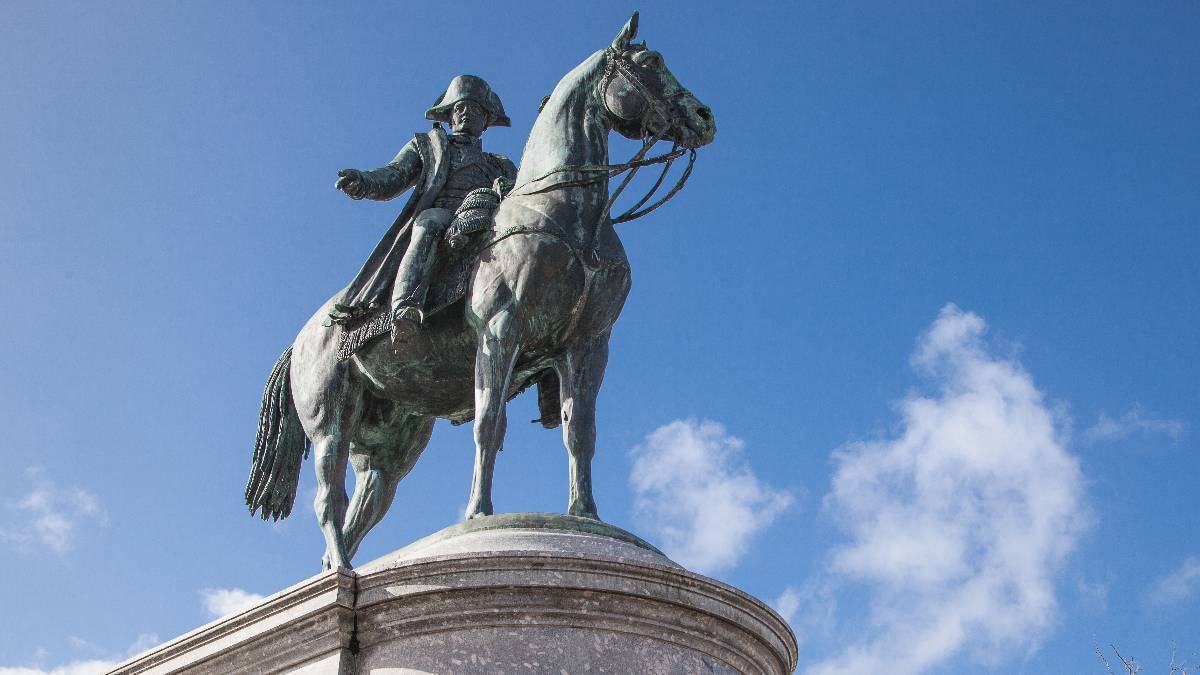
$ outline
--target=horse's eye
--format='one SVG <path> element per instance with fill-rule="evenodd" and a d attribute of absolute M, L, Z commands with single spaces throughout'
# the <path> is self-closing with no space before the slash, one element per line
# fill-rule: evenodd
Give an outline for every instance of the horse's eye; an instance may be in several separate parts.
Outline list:
<path fill-rule="evenodd" d="M 660 54 L 656 52 L 644 52 L 641 58 L 637 60 L 640 66 L 650 68 L 660 68 L 663 64 L 663 60 Z"/>

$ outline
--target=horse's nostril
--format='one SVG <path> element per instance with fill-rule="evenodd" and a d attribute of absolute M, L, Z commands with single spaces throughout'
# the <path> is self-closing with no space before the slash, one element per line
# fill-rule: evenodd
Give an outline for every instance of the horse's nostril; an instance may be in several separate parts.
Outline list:
<path fill-rule="evenodd" d="M 698 116 L 702 119 L 706 121 L 712 121 L 712 114 L 710 109 L 706 107 L 699 107 L 696 112 Z"/>

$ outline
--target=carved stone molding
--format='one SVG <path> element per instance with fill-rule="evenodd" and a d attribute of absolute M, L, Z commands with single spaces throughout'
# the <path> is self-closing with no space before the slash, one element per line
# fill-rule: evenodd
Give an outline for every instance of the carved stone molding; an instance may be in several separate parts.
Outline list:
<path fill-rule="evenodd" d="M 114 673 L 407 673 L 746 673 L 780 675 L 794 671 L 797 658 L 795 638 L 786 623 L 764 603 L 728 585 L 685 570 L 633 535 L 596 521 L 544 514 L 512 514 L 476 519 L 445 530 L 351 571 L 334 570 L 282 591 L 246 612 L 210 624 L 121 665 Z"/>

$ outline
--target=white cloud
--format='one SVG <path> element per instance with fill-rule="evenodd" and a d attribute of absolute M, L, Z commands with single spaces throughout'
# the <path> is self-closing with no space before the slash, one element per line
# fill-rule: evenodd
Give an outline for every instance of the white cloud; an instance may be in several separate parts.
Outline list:
<path fill-rule="evenodd" d="M 635 510 L 645 526 L 660 537 L 667 555 L 686 567 L 709 574 L 734 566 L 747 549 L 754 535 L 772 523 L 792 502 L 791 494 L 766 485 L 757 478 L 743 456 L 744 442 L 727 434 L 723 426 L 713 421 L 677 420 L 655 430 L 631 453 L 635 461 L 629 479 L 635 493 Z"/>
<path fill-rule="evenodd" d="M 92 643 L 82 638 L 75 636 L 68 636 L 68 643 L 75 649 L 92 652 L 96 652 L 100 651 L 98 647 Z"/>
<path fill-rule="evenodd" d="M 113 661 L 94 659 L 95 660 L 76 661 L 48 670 L 26 667 L 0 667 L 0 675 L 103 675 L 117 666 L 119 661 Z"/>
<path fill-rule="evenodd" d="M 254 594 L 238 588 L 205 588 L 200 591 L 201 600 L 204 608 L 213 618 L 218 618 L 239 612 L 249 608 L 261 602 L 265 596 Z"/>
<path fill-rule="evenodd" d="M 127 649 L 126 653 L 128 657 L 136 656 L 162 643 L 157 634 L 149 633 L 141 633 Z"/>
<path fill-rule="evenodd" d="M 1098 581 L 1092 584 L 1080 576 L 1076 581 L 1076 587 L 1080 598 L 1084 606 L 1094 611 L 1102 612 L 1107 610 L 1110 587 L 1110 582 Z"/>
<path fill-rule="evenodd" d="M 789 587 L 784 592 L 772 605 L 775 610 L 779 613 L 784 620 L 790 623 L 795 617 L 797 612 L 801 607 L 804 599 L 801 594 L 797 589 Z"/>
<path fill-rule="evenodd" d="M 8 667 L 0 666 L 0 675 L 102 675 L 112 670 L 125 659 L 136 655 L 160 643 L 156 634 L 144 633 L 139 635 L 127 649 L 124 656 L 110 659 L 96 658 L 81 660 L 74 660 L 64 665 L 48 669 L 37 667 Z M 90 652 L 101 651 L 98 647 L 84 639 L 71 635 L 67 640 L 72 647 Z M 38 660 L 45 659 L 46 653 L 39 649 Z"/>
<path fill-rule="evenodd" d="M 771 604 L 775 609 L 792 627 L 796 635 L 798 644 L 802 649 L 805 642 L 815 637 L 829 637 L 831 628 L 835 623 L 837 606 L 834 586 L 828 579 L 818 576 L 798 587 L 789 587 Z"/>
<path fill-rule="evenodd" d="M 1176 441 L 1184 434 L 1186 427 L 1182 421 L 1173 419 L 1159 419 L 1146 415 L 1140 407 L 1135 406 L 1118 418 L 1113 418 L 1101 412 L 1095 425 L 1084 432 L 1085 439 L 1092 442 L 1112 441 L 1121 440 L 1135 434 L 1163 434 Z"/>
<path fill-rule="evenodd" d="M 6 504 L 9 525 L 0 528 L 0 540 L 22 550 L 27 550 L 38 544 L 58 554 L 64 554 L 74 546 L 78 531 L 81 525 L 88 523 L 107 525 L 107 515 L 95 496 L 82 488 L 58 486 L 44 477 L 40 469 L 30 468 L 25 471 L 25 475 L 31 485 L 30 491 L 19 500 Z"/>
<path fill-rule="evenodd" d="M 1200 556 L 1193 556 L 1184 560 L 1180 567 L 1159 581 L 1150 592 L 1149 599 L 1153 604 L 1158 605 L 1170 604 L 1184 600 L 1200 591 Z"/>
<path fill-rule="evenodd" d="M 1010 652 L 1034 649 L 1052 628 L 1057 612 L 1054 576 L 1090 518 L 1082 502 L 1082 477 L 1077 460 L 1065 449 L 1064 425 L 1047 406 L 1029 374 L 1018 363 L 991 355 L 983 340 L 987 324 L 978 316 L 948 304 L 918 343 L 912 365 L 936 384 L 936 395 L 909 394 L 900 404 L 901 425 L 896 438 L 847 445 L 832 454 L 837 468 L 824 506 L 851 538 L 832 552 L 828 574 L 833 578 L 863 583 L 870 592 L 870 615 L 858 633 L 862 637 L 838 654 L 807 669 L 809 675 L 854 672 L 921 673 L 965 653 L 982 662 L 997 662 Z"/>

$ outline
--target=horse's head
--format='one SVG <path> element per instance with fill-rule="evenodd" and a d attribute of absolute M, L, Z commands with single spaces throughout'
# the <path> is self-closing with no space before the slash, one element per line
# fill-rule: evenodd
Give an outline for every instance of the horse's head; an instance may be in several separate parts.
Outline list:
<path fill-rule="evenodd" d="M 606 51 L 605 73 L 600 83 L 599 92 L 613 128 L 627 138 L 659 137 L 671 140 L 686 148 L 697 148 L 712 142 L 716 130 L 715 121 L 711 111 L 680 83 L 667 67 L 661 53 L 647 48 L 644 42 L 639 45 L 630 44 L 638 30 L 638 13 L 635 12 Z"/>

